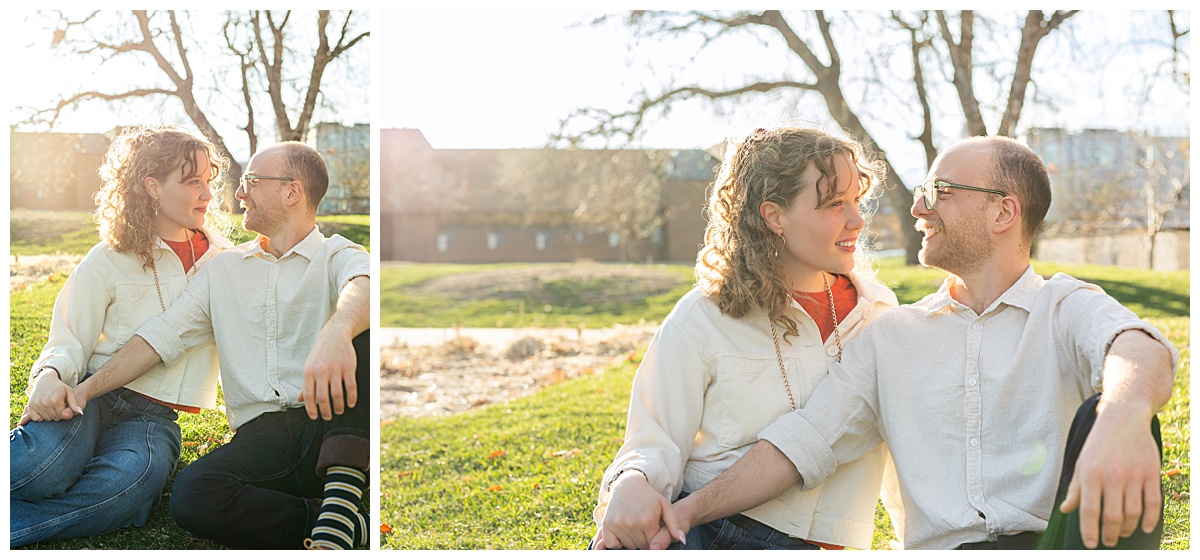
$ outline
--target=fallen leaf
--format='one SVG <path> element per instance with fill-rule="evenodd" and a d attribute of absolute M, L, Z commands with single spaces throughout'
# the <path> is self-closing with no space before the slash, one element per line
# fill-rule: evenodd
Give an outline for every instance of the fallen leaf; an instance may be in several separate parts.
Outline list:
<path fill-rule="evenodd" d="M 488 490 L 492 492 L 497 492 L 503 489 L 501 485 L 494 485 L 488 488 Z"/>
<path fill-rule="evenodd" d="M 408 476 L 414 475 L 413 471 L 405 471 L 400 473 L 397 476 L 397 478 L 402 478 Z"/>
<path fill-rule="evenodd" d="M 385 420 L 380 423 L 381 427 L 385 427 L 389 425 L 394 423 L 395 422 L 394 418 L 389 420 Z"/>
<path fill-rule="evenodd" d="M 200 442 L 196 441 L 186 441 L 182 443 L 182 446 L 186 448 L 189 447 L 194 447 L 200 445 Z"/>
<path fill-rule="evenodd" d="M 506 455 L 506 451 L 502 449 L 491 452 L 487 457 L 487 459 L 494 459 L 498 457 Z"/>
<path fill-rule="evenodd" d="M 385 523 L 381 523 L 380 528 L 380 532 L 385 534 L 389 534 L 393 531 L 392 527 Z"/>
<path fill-rule="evenodd" d="M 540 483 L 534 483 L 532 486 L 532 488 L 536 489 L 540 488 Z"/>
<path fill-rule="evenodd" d="M 1163 473 L 1165 477 L 1171 477 L 1177 475 L 1181 473 L 1181 469 L 1175 468 L 1173 468 L 1168 470 Z"/>
<path fill-rule="evenodd" d="M 564 369 L 560 368 L 555 368 L 551 375 L 549 380 L 550 384 L 555 384 L 563 382 L 567 379 L 567 373 Z"/>

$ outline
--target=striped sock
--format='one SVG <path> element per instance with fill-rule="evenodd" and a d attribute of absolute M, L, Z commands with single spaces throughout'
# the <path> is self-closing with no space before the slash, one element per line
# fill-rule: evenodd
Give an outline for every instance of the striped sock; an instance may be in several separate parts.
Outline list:
<path fill-rule="evenodd" d="M 342 466 L 329 466 L 325 476 L 325 487 L 321 510 L 311 535 L 311 543 L 305 543 L 311 548 L 346 550 L 358 546 L 366 545 L 366 522 L 357 509 L 368 481 L 365 473 L 355 468 Z"/>

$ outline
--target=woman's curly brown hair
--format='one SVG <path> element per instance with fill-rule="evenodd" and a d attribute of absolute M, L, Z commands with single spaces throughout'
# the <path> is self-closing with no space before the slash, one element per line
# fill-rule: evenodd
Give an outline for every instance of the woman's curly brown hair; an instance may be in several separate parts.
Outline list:
<path fill-rule="evenodd" d="M 762 202 L 773 201 L 785 210 L 792 207 L 804 187 L 800 176 L 809 165 L 815 166 L 825 181 L 817 181 L 819 209 L 839 195 L 832 187 L 821 192 L 819 185 L 838 185 L 835 156 L 847 157 L 858 172 L 859 195 L 866 198 L 871 194 L 875 181 L 883 176 L 883 164 L 870 156 L 856 141 L 836 137 L 820 130 L 809 128 L 779 128 L 768 130 L 760 128 L 728 150 L 705 209 L 709 221 L 696 267 L 699 288 L 725 313 L 740 318 L 757 307 L 765 311 L 773 324 L 783 328 L 785 338 L 798 335 L 797 322 L 787 313 L 792 299 L 792 292 L 779 261 L 775 256 L 777 237 L 768 227 L 759 210 Z M 867 261 L 857 252 L 858 268 L 866 268 Z"/>
<path fill-rule="evenodd" d="M 99 170 L 102 186 L 94 197 L 97 208 L 94 218 L 99 227 L 100 237 L 117 252 L 135 254 L 145 269 L 152 266 L 156 233 L 151 222 L 154 215 L 152 200 L 144 185 L 147 178 L 152 177 L 162 182 L 175 170 L 181 170 L 185 178 L 199 174 L 197 152 L 204 152 L 212 169 L 212 196 L 205 219 L 206 225 L 224 235 L 228 234 L 229 222 L 228 211 L 223 202 L 223 176 L 229 161 L 219 154 L 210 142 L 184 131 L 169 127 L 135 127 L 124 130 L 110 145 Z"/>

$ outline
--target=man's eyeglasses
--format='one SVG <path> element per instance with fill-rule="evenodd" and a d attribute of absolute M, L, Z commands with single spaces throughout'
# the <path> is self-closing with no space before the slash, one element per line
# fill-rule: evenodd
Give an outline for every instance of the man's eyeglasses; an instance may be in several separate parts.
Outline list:
<path fill-rule="evenodd" d="M 296 179 L 289 177 L 284 177 L 266 176 L 250 174 L 243 174 L 239 183 L 241 189 L 247 194 L 249 193 L 251 187 L 256 186 L 260 180 L 278 180 L 290 182 Z"/>
<path fill-rule="evenodd" d="M 1003 197 L 1008 196 L 1007 193 L 998 190 L 982 188 L 951 183 L 940 180 L 929 180 L 914 188 L 914 196 L 920 195 L 923 199 L 925 206 L 927 210 L 933 210 L 938 199 L 938 190 L 944 188 L 952 188 L 996 194 Z"/>

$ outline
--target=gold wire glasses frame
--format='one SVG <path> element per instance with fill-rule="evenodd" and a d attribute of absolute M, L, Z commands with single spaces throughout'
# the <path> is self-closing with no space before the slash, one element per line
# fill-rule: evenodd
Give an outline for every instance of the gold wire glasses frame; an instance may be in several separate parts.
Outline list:
<path fill-rule="evenodd" d="M 927 210 L 933 210 L 937 201 L 938 188 L 952 188 L 997 194 L 1003 197 L 1008 196 L 1005 192 L 993 189 L 988 189 L 958 184 L 948 182 L 940 180 L 929 180 L 914 188 L 914 196 L 921 195 Z"/>
<path fill-rule="evenodd" d="M 278 180 L 291 182 L 296 179 L 289 177 L 264 176 L 251 174 L 244 174 L 239 181 L 239 185 L 243 192 L 248 194 L 251 186 L 256 185 L 261 180 Z"/>

